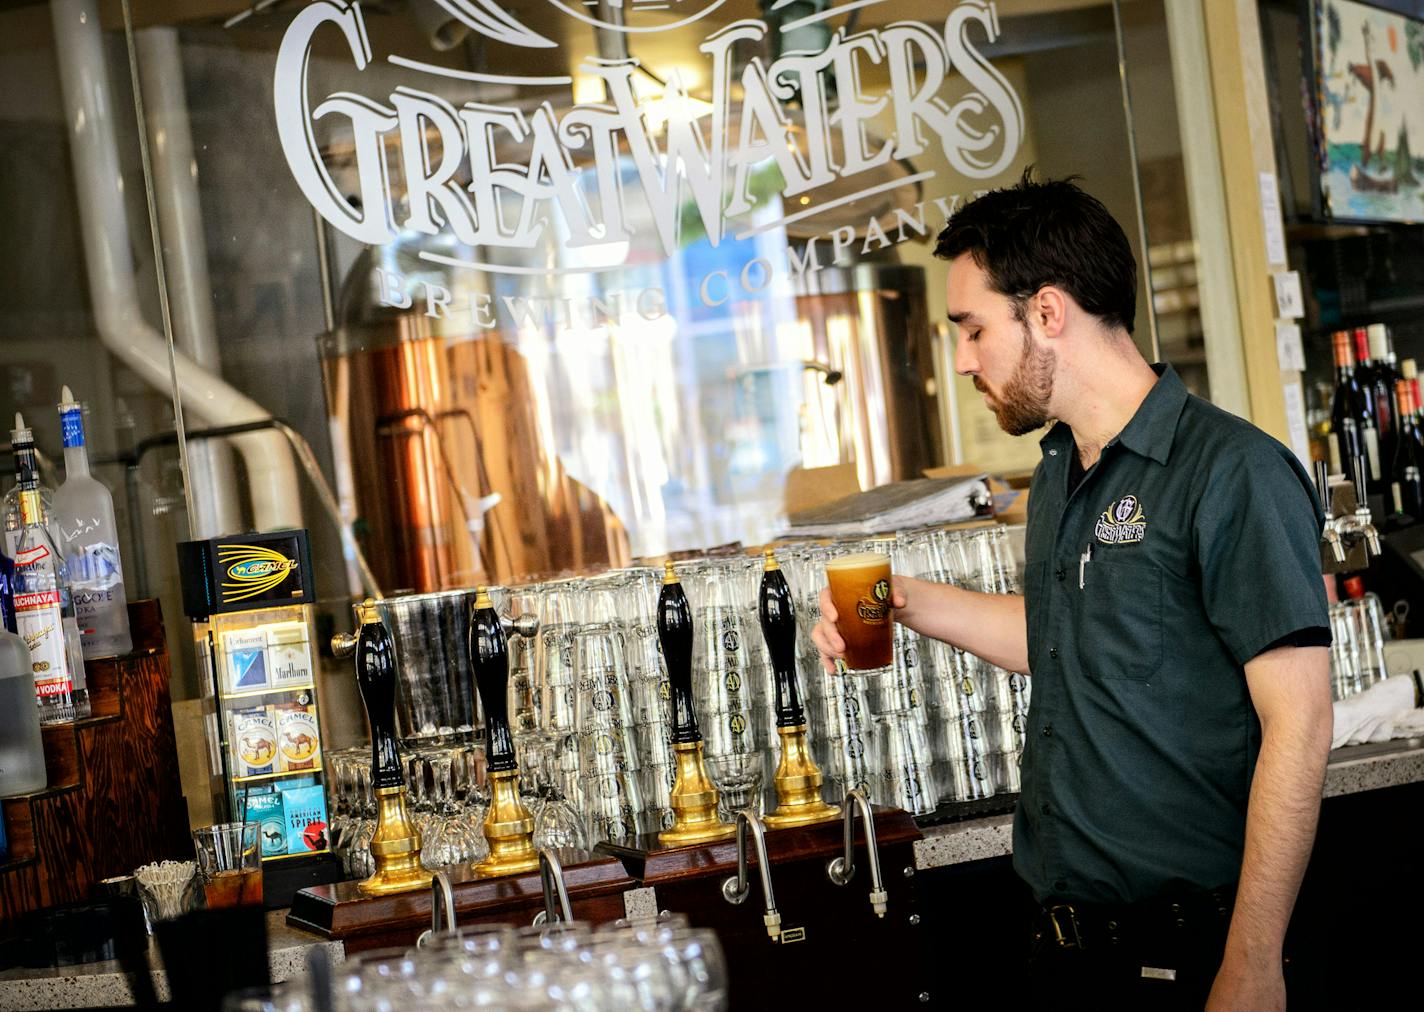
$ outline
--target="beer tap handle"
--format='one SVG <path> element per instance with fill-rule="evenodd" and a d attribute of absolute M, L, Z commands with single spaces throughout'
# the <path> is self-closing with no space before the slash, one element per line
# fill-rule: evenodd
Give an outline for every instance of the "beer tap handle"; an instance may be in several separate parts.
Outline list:
<path fill-rule="evenodd" d="M 355 608 L 360 624 L 355 639 L 355 650 L 358 688 L 366 709 L 372 735 L 372 785 L 373 789 L 396 788 L 405 785 L 395 731 L 395 697 L 397 674 L 394 640 L 381 619 L 373 600 L 368 599 Z"/>
<path fill-rule="evenodd" d="M 767 547 L 759 601 L 759 613 L 761 628 L 771 659 L 775 684 L 777 727 L 795 727 L 804 724 L 806 720 L 795 667 L 796 647 L 795 611 L 791 591 L 771 549 Z"/>
<path fill-rule="evenodd" d="M 1313 465 L 1313 475 L 1322 510 L 1324 520 L 1331 520 L 1332 513 L 1329 496 L 1328 465 L 1325 460 L 1314 460 Z"/>
<path fill-rule="evenodd" d="M 504 624 L 494 609 L 486 588 L 479 587 L 472 611 L 469 632 L 469 654 L 474 670 L 475 680 L 485 718 L 487 771 L 493 773 L 517 769 L 514 745 L 508 719 L 507 685 L 509 676 L 507 639 Z"/>
<path fill-rule="evenodd" d="M 670 559 L 665 562 L 665 575 L 657 606 L 657 630 L 668 672 L 672 709 L 672 740 L 674 744 L 694 744 L 703 741 L 694 711 L 692 689 L 693 622 L 690 605 Z"/>
<path fill-rule="evenodd" d="M 1352 459 L 1352 475 L 1356 496 L 1357 509 L 1363 508 L 1368 509 L 1366 494 L 1366 465 L 1365 458 L 1361 455 L 1354 455 Z"/>

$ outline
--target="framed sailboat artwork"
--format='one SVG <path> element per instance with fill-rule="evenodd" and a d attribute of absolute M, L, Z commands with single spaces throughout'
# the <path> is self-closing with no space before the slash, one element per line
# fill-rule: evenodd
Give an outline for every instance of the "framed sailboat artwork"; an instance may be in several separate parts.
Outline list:
<path fill-rule="evenodd" d="M 1313 0 L 1314 53 L 1316 90 L 1315 127 L 1317 147 L 1319 212 L 1333 220 L 1368 222 L 1424 222 L 1424 22 L 1397 12 L 1347 0 Z"/>

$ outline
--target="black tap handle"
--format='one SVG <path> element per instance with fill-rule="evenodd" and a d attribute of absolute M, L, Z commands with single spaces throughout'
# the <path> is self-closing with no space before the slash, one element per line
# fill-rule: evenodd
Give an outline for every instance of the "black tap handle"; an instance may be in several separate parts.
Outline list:
<path fill-rule="evenodd" d="M 472 611 L 469 634 L 469 653 L 474 669 L 475 679 L 485 717 L 486 735 L 486 767 L 489 772 L 503 772 L 517 769 L 515 749 L 508 718 L 507 690 L 509 675 L 508 647 L 504 626 L 492 605 L 485 589 L 480 588 Z"/>
<path fill-rule="evenodd" d="M 366 710 L 372 738 L 372 786 L 376 789 L 399 787 L 405 785 L 395 732 L 395 695 L 397 679 L 396 655 L 393 638 L 379 617 L 373 602 L 367 601 L 358 610 L 361 622 L 357 640 L 356 659 L 357 683 Z"/>
<path fill-rule="evenodd" d="M 693 744 L 703 741 L 697 722 L 693 704 L 692 687 L 693 623 L 691 608 L 684 590 L 669 559 L 666 564 L 664 581 L 657 604 L 657 624 L 658 634 L 668 672 L 672 707 L 672 740 L 674 744 Z"/>
<path fill-rule="evenodd" d="M 796 672 L 796 631 L 794 602 L 789 585 L 775 560 L 773 552 L 767 548 L 765 569 L 762 577 L 759 604 L 760 623 L 772 664 L 776 697 L 777 727 L 794 727 L 804 724 L 806 720 Z"/>

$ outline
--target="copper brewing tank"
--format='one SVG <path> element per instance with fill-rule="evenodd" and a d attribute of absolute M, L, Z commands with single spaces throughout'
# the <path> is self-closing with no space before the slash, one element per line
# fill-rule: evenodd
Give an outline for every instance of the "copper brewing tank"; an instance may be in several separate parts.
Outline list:
<path fill-rule="evenodd" d="M 621 523 L 600 497 L 565 472 L 536 416 L 530 374 L 524 357 L 496 330 L 467 335 L 436 334 L 421 307 L 403 311 L 374 306 L 363 292 L 371 272 L 358 261 L 343 296 L 342 325 L 319 339 L 329 417 L 332 423 L 340 498 L 356 520 L 356 531 L 382 591 L 423 593 L 627 563 L 628 539 Z M 481 501 L 495 492 L 500 501 L 481 516 Z"/>
<path fill-rule="evenodd" d="M 841 374 L 838 382 L 807 387 L 808 401 L 830 401 L 819 417 L 834 417 L 834 432 L 828 437 L 839 445 L 840 463 L 855 462 L 861 489 L 923 476 L 924 469 L 944 463 L 935 381 L 934 352 L 928 315 L 924 269 L 911 265 L 864 263 L 848 269 L 828 268 L 807 276 L 810 291 L 797 297 L 797 314 L 810 333 L 813 361 Z"/>

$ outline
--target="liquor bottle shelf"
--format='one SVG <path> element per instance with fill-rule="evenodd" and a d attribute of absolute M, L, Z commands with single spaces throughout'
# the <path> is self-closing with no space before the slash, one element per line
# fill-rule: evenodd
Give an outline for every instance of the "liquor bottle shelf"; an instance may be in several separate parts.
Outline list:
<path fill-rule="evenodd" d="M 158 601 L 130 602 L 130 624 L 136 649 L 124 656 L 87 660 L 85 667 L 93 717 L 41 728 L 48 784 L 43 791 L 2 800 L 10 857 L 0 864 L 0 928 L 33 909 L 88 899 L 95 881 L 128 872 L 141 863 L 191 854 L 168 691 L 169 668 Z"/>

